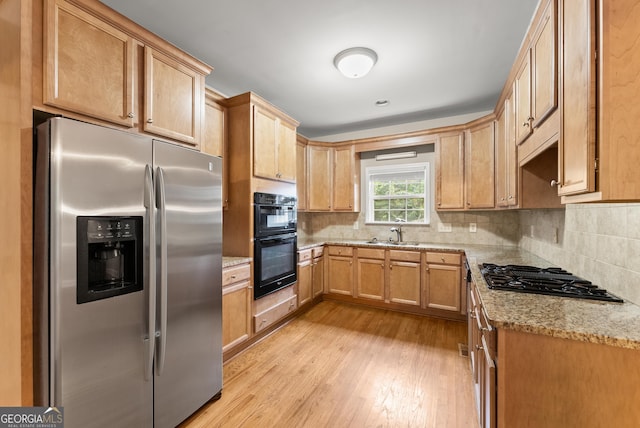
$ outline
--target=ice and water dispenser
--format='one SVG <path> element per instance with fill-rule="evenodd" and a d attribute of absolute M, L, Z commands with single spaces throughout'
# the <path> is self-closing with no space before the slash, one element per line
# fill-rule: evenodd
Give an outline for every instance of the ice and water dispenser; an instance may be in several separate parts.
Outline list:
<path fill-rule="evenodd" d="M 77 303 L 79 304 L 116 296 L 138 291 L 143 289 L 143 217 L 77 217 Z"/>

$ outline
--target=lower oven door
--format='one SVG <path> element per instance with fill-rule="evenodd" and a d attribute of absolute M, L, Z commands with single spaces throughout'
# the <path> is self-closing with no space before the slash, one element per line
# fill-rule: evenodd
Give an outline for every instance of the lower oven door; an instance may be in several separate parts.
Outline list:
<path fill-rule="evenodd" d="M 254 300 L 295 283 L 297 279 L 296 266 L 297 234 L 291 233 L 260 238 L 256 238 L 254 244 L 254 262 L 255 266 L 254 293 Z"/>

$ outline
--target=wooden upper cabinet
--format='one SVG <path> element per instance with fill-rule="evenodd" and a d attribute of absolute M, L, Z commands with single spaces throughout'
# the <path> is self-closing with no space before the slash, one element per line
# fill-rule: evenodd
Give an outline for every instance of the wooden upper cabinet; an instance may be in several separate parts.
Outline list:
<path fill-rule="evenodd" d="M 145 45 L 145 103 L 143 123 L 145 131 L 184 142 L 198 147 L 201 140 L 202 119 L 204 108 L 204 75 L 188 67 L 169 56 Z"/>
<path fill-rule="evenodd" d="M 525 56 L 523 61 L 516 75 L 514 83 L 515 107 L 516 133 L 516 140 L 517 144 L 522 143 L 530 134 L 532 129 L 531 122 L 531 62 L 530 57 L 531 53 L 530 49 Z"/>
<path fill-rule="evenodd" d="M 255 105 L 254 110 L 254 156 L 253 169 L 254 176 L 291 182 L 296 182 L 296 126 L 281 120 L 274 112 Z"/>
<path fill-rule="evenodd" d="M 134 80 L 136 73 L 136 41 L 128 35 L 94 16 L 62 0 L 44 2 L 44 32 L 43 103 L 49 105 L 128 127 L 136 126 L 137 122 L 134 92 Z"/>
<path fill-rule="evenodd" d="M 222 188 L 223 208 L 228 206 L 228 181 L 229 160 L 227 154 L 227 149 L 226 108 L 220 105 L 214 98 L 211 91 L 207 90 L 205 94 L 204 128 L 203 139 L 201 146 L 201 151 L 214 156 L 222 157 L 223 161 L 222 182 Z"/>
<path fill-rule="evenodd" d="M 503 109 L 499 114 L 495 124 L 496 166 L 496 206 L 501 207 L 510 207 L 518 205 L 518 195 L 517 180 L 518 176 L 517 153 L 515 140 L 514 113 L 512 99 L 512 93 L 505 100 Z"/>
<path fill-rule="evenodd" d="M 557 108 L 557 37 L 556 0 L 551 0 L 548 4 L 534 36 L 531 50 L 532 70 L 532 128 L 536 128 Z"/>
<path fill-rule="evenodd" d="M 308 196 L 308 209 L 311 211 L 331 211 L 332 188 L 331 184 L 332 178 L 331 176 L 332 154 L 331 148 L 324 146 L 307 145 L 308 157 Z"/>
<path fill-rule="evenodd" d="M 296 177 L 297 203 L 297 207 L 298 211 L 307 211 L 307 170 L 308 172 L 307 163 L 307 144 L 303 141 L 298 141 L 296 145 Z"/>
<path fill-rule="evenodd" d="M 561 66 L 563 71 L 561 77 L 561 104 L 559 158 L 560 185 L 558 195 L 568 195 L 595 191 L 596 166 L 595 161 L 596 139 L 596 94 L 595 33 L 596 19 L 595 2 L 588 2 L 577 0 L 561 0 L 561 25 L 562 39 Z"/>
<path fill-rule="evenodd" d="M 356 184 L 357 170 L 355 150 L 353 145 L 345 146 L 333 148 L 333 181 L 332 186 L 333 200 L 332 209 L 335 211 L 357 211 L 356 200 L 356 193 L 359 188 Z"/>
<path fill-rule="evenodd" d="M 296 138 L 296 127 L 286 122 L 279 121 L 278 132 L 278 144 L 277 148 L 278 152 L 278 172 L 280 180 L 295 182 L 297 174 L 296 173 Z"/>
<path fill-rule="evenodd" d="M 520 144 L 556 109 L 558 96 L 557 63 L 557 25 L 556 0 L 549 0 L 535 28 L 530 45 L 524 56 L 516 74 L 514 82 L 514 92 L 516 131 L 516 143 Z"/>
<path fill-rule="evenodd" d="M 464 134 L 462 132 L 453 134 L 441 136 L 436 145 L 436 166 L 437 170 L 436 199 L 437 209 L 442 210 L 464 209 Z"/>
<path fill-rule="evenodd" d="M 254 120 L 253 137 L 254 141 L 253 172 L 253 176 L 268 178 L 277 178 L 277 155 L 276 126 L 277 117 L 271 112 L 254 106 Z"/>
<path fill-rule="evenodd" d="M 495 154 L 494 131 L 494 122 L 492 121 L 467 131 L 467 138 L 465 144 L 465 174 L 466 204 L 468 209 L 495 208 Z"/>
<path fill-rule="evenodd" d="M 205 109 L 204 132 L 201 148 L 203 152 L 224 158 L 226 149 L 225 138 L 226 131 L 225 118 L 225 108 L 219 104 L 213 99 L 206 95 L 205 100 Z"/>

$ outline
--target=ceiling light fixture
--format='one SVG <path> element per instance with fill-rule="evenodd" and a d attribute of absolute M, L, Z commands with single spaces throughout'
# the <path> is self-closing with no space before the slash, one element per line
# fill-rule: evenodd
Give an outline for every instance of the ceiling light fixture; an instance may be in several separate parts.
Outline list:
<path fill-rule="evenodd" d="M 417 157 L 417 152 L 415 151 L 409 151 L 405 152 L 401 152 L 375 155 L 375 160 L 378 161 L 389 160 L 409 158 Z"/>
<path fill-rule="evenodd" d="M 363 47 L 354 47 L 342 51 L 337 54 L 334 59 L 334 65 L 343 75 L 349 78 L 359 78 L 367 75 L 377 61 L 377 54 L 371 49 Z"/>

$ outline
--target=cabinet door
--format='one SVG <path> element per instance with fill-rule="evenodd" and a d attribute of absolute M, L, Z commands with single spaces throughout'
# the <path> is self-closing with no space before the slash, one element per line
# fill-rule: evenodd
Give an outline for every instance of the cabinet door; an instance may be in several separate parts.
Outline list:
<path fill-rule="evenodd" d="M 561 59 L 561 82 L 560 135 L 558 155 L 559 159 L 560 180 L 559 195 L 568 195 L 595 191 L 595 158 L 596 136 L 595 116 L 596 102 L 595 84 L 596 78 L 595 55 L 595 3 L 576 0 L 560 0 L 562 44 Z"/>
<path fill-rule="evenodd" d="M 331 149 L 327 147 L 310 145 L 307 147 L 308 153 L 308 209 L 311 211 L 329 211 L 331 208 L 331 197 L 332 193 L 331 188 Z"/>
<path fill-rule="evenodd" d="M 244 281 L 239 283 L 223 288 L 222 305 L 222 332 L 223 352 L 248 339 L 251 333 L 251 305 L 252 297 L 250 281 Z"/>
<path fill-rule="evenodd" d="M 495 166 L 494 123 L 490 122 L 467 132 L 468 138 L 465 145 L 465 179 L 467 208 L 471 209 L 486 208 L 495 208 Z"/>
<path fill-rule="evenodd" d="M 532 56 L 532 88 L 533 92 L 532 101 L 532 109 L 533 117 L 532 128 L 538 127 L 555 109 L 557 105 L 557 70 L 556 65 L 557 61 L 556 48 L 557 44 L 556 39 L 556 24 L 555 1 L 550 1 L 534 37 L 531 54 Z"/>
<path fill-rule="evenodd" d="M 523 61 L 516 75 L 514 83 L 514 91 L 516 107 L 515 108 L 516 132 L 516 140 L 517 144 L 522 143 L 530 134 L 532 129 L 531 122 L 531 61 L 530 59 L 531 53 L 530 49 L 525 56 Z"/>
<path fill-rule="evenodd" d="M 204 108 L 204 76 L 174 59 L 145 45 L 145 105 L 144 130 L 148 132 L 174 139 L 198 147 L 201 141 L 202 119 Z"/>
<path fill-rule="evenodd" d="M 332 209 L 335 211 L 354 211 L 355 193 L 354 183 L 355 165 L 355 150 L 353 146 L 341 147 L 333 149 L 334 153 L 333 168 L 333 202 Z"/>
<path fill-rule="evenodd" d="M 420 286 L 421 282 L 420 271 L 420 263 L 413 262 L 391 261 L 389 267 L 389 299 L 391 302 L 411 305 L 420 306 Z"/>
<path fill-rule="evenodd" d="M 276 178 L 283 181 L 296 182 L 296 152 L 296 128 L 290 124 L 279 120 L 277 122 L 277 169 Z"/>
<path fill-rule="evenodd" d="M 297 203 L 297 207 L 298 211 L 307 211 L 307 156 L 306 145 L 298 143 L 296 146 L 296 177 Z"/>
<path fill-rule="evenodd" d="M 93 16 L 61 0 L 45 2 L 44 37 L 43 103 L 129 127 L 137 125 L 136 110 L 134 99 L 134 77 L 136 72 L 135 43 L 131 37 Z"/>
<path fill-rule="evenodd" d="M 460 308 L 460 294 L 461 266 L 456 266 L 432 264 L 428 264 L 426 269 L 427 273 L 426 290 L 426 307 L 459 312 Z"/>
<path fill-rule="evenodd" d="M 351 257 L 329 256 L 328 277 L 328 292 L 333 293 L 351 296 L 353 295 L 353 262 Z"/>
<path fill-rule="evenodd" d="M 437 208 L 442 210 L 453 209 L 464 209 L 464 133 L 459 133 L 451 135 L 441 136 L 436 146 L 437 166 L 437 185 L 436 192 Z"/>
<path fill-rule="evenodd" d="M 495 428 L 497 425 L 497 413 L 496 406 L 497 400 L 496 393 L 496 366 L 490 354 L 487 343 L 484 336 L 481 336 L 481 346 L 478 351 L 480 352 L 479 358 L 482 365 L 480 385 L 481 403 L 482 409 L 481 413 L 482 417 L 482 428 Z"/>
<path fill-rule="evenodd" d="M 204 134 L 201 147 L 201 151 L 214 156 L 224 157 L 225 153 L 225 109 L 213 100 L 206 97 L 205 100 L 205 107 Z"/>
<path fill-rule="evenodd" d="M 298 307 L 312 300 L 312 266 L 310 261 L 306 261 L 298 264 L 298 273 L 297 271 L 298 279 Z"/>
<path fill-rule="evenodd" d="M 229 160 L 226 154 L 226 123 L 225 119 L 226 113 L 226 109 L 218 104 L 213 99 L 205 98 L 205 123 L 203 139 L 201 147 L 202 152 L 223 158 L 223 166 L 222 177 L 223 181 L 222 188 L 223 207 L 228 207 L 228 164 Z"/>
<path fill-rule="evenodd" d="M 357 262 L 357 290 L 356 297 L 377 300 L 384 300 L 384 283 L 385 285 L 384 259 L 371 259 L 358 257 Z"/>
<path fill-rule="evenodd" d="M 505 116 L 505 112 L 503 109 L 496 120 L 495 131 L 495 135 L 496 157 L 495 162 L 496 168 L 496 205 L 499 207 L 504 207 L 508 206 L 507 196 L 508 188 L 507 150 L 508 150 L 506 137 Z"/>
<path fill-rule="evenodd" d="M 513 94 L 510 94 L 505 100 L 505 105 L 504 109 L 505 113 L 505 134 L 506 156 L 507 197 L 507 206 L 518 206 L 518 172 L 517 145 L 515 141 L 515 115 L 513 99 Z"/>
<path fill-rule="evenodd" d="M 312 268 L 312 285 L 313 297 L 316 297 L 320 295 L 324 292 L 324 257 L 318 257 L 313 259 Z"/>
<path fill-rule="evenodd" d="M 277 144 L 276 133 L 277 119 L 275 115 L 254 105 L 253 156 L 253 175 L 258 177 L 269 178 L 273 179 L 277 178 Z"/>

